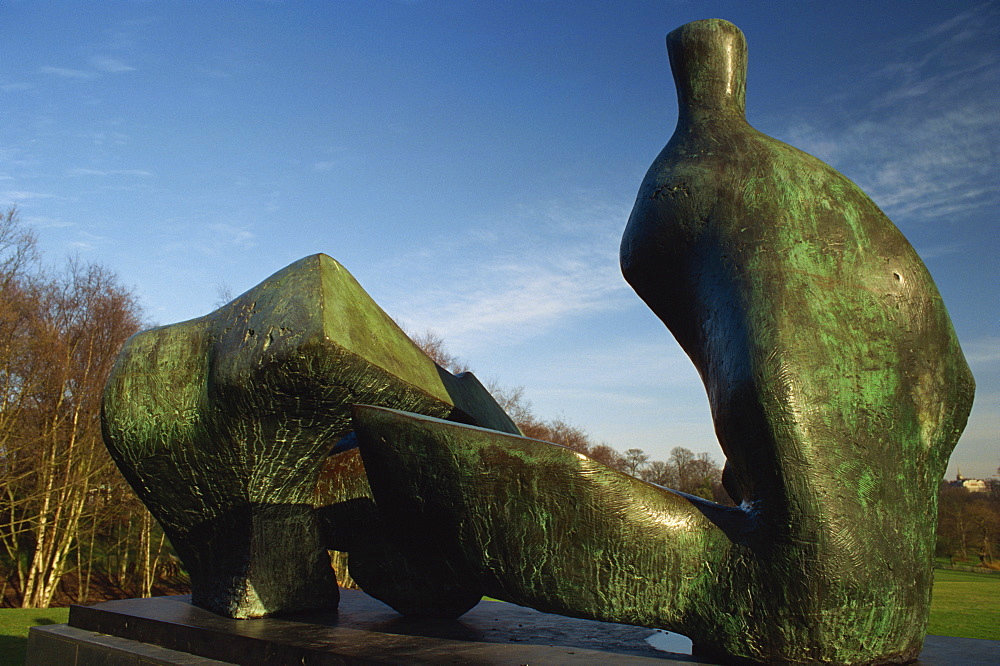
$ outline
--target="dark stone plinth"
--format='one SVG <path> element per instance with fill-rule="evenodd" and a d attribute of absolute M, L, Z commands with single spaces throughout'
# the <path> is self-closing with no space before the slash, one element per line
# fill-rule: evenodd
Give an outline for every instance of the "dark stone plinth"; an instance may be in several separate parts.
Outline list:
<path fill-rule="evenodd" d="M 688 655 L 657 650 L 646 639 L 655 633 L 646 628 L 561 617 L 505 603 L 483 601 L 459 620 L 419 620 L 403 618 L 388 607 L 360 592 L 342 589 L 341 611 L 247 620 L 225 618 L 191 605 L 189 596 L 123 600 L 71 608 L 69 624 L 32 628 L 29 643 L 27 664 L 197 664 L 228 663 L 251 664 L 451 663 L 508 664 L 543 663 L 621 664 L 632 663 L 704 663 Z M 920 664 L 1000 663 L 1000 642 L 928 636 Z"/>
<path fill-rule="evenodd" d="M 421 620 L 406 618 L 361 592 L 343 589 L 339 612 L 309 613 L 249 620 L 232 620 L 191 605 L 189 596 L 121 600 L 71 608 L 69 628 L 117 637 L 218 661 L 244 664 L 447 663 L 641 663 L 648 659 L 662 663 L 670 657 L 692 664 L 691 657 L 657 650 L 644 640 L 655 632 L 642 628 L 554 616 L 503 602 L 483 601 L 459 620 Z M 30 645 L 28 663 L 42 663 L 33 660 L 34 644 Z"/>
<path fill-rule="evenodd" d="M 65 624 L 32 627 L 29 636 L 27 663 L 42 666 L 223 666 L 228 663 L 154 645 L 78 629 Z"/>

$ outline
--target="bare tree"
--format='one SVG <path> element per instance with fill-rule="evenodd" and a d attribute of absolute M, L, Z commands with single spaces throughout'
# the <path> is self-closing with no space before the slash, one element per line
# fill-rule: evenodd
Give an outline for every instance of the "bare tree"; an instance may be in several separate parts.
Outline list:
<path fill-rule="evenodd" d="M 938 508 L 938 535 L 937 550 L 938 554 L 947 556 L 952 560 L 966 557 L 969 543 L 974 538 L 972 517 L 969 510 L 970 494 L 965 488 L 954 487 L 944 482 L 939 493 Z"/>
<path fill-rule="evenodd" d="M 0 291 L 4 289 L 24 275 L 26 271 L 37 264 L 38 256 L 36 234 L 21 223 L 19 211 L 16 206 L 10 206 L 0 214 Z"/>
<path fill-rule="evenodd" d="M 30 404 L 28 397 L 38 389 L 35 385 L 43 378 L 30 371 L 34 340 L 29 328 L 23 324 L 33 313 L 31 280 L 37 271 L 36 241 L 34 235 L 22 226 L 17 209 L 11 206 L 0 215 L 0 494 L 0 538 L 9 568 L 5 582 L 18 588 L 26 563 L 19 548 L 20 541 L 30 528 L 30 522 L 21 488 L 34 472 L 25 458 L 20 425 L 26 417 Z"/>
<path fill-rule="evenodd" d="M 643 450 L 636 448 L 629 448 L 624 452 L 623 461 L 624 471 L 633 476 L 639 476 L 640 472 L 649 462 L 650 458 Z"/>
<path fill-rule="evenodd" d="M 602 462 L 613 460 L 616 466 L 620 465 L 620 455 L 608 446 L 595 444 L 585 430 L 568 422 L 562 417 L 549 420 L 540 419 L 534 412 L 531 403 L 525 396 L 523 387 L 505 388 L 492 381 L 488 385 L 489 391 L 526 437 L 558 444 L 593 457 L 592 453 L 595 447 L 602 447 L 597 455 L 603 458 Z"/>
<path fill-rule="evenodd" d="M 980 563 L 985 566 L 993 565 L 994 559 L 994 548 L 1000 534 L 1000 513 L 989 502 L 987 497 L 976 497 L 969 507 L 969 516 L 974 529 L 977 544 L 976 548 Z"/>
<path fill-rule="evenodd" d="M 622 470 L 624 465 L 622 456 L 613 448 L 606 444 L 602 443 L 591 447 L 586 453 L 590 457 L 595 460 L 615 469 Z"/>
<path fill-rule="evenodd" d="M 964 488 L 944 482 L 939 493 L 938 513 L 937 553 L 951 558 L 965 560 L 970 559 L 970 551 L 978 557 L 979 563 L 984 566 L 995 566 L 995 559 L 1000 549 L 1000 496 L 991 492 L 971 492 Z"/>
<path fill-rule="evenodd" d="M 228 304 L 234 300 L 235 296 L 230 286 L 224 281 L 220 280 L 216 286 L 216 296 L 215 307 L 219 308 Z"/>
<path fill-rule="evenodd" d="M 584 429 L 569 423 L 563 418 L 543 419 L 537 416 L 522 386 L 511 388 L 501 386 L 495 380 L 486 384 L 490 392 L 519 428 L 525 436 L 562 445 L 584 454 L 606 465 L 652 482 L 710 499 L 721 493 L 721 470 L 707 453 L 696 455 L 684 447 L 675 447 L 668 462 L 650 461 L 650 457 L 639 448 L 628 449 L 624 455 L 606 443 L 594 441 Z M 459 361 L 445 349 L 444 339 L 429 331 L 410 338 L 441 366 L 452 371 L 469 369 L 465 363 Z"/>
<path fill-rule="evenodd" d="M 98 476 L 112 464 L 101 439 L 99 420 L 100 395 L 110 367 L 125 339 L 139 328 L 139 308 L 132 294 L 106 269 L 72 260 L 60 274 L 46 274 L 35 259 L 34 235 L 20 227 L 15 209 L 0 216 L 0 488 L 0 540 L 9 566 L 8 577 L 24 607 L 48 607 L 67 568 L 72 562 L 82 565 L 85 558 L 79 546 L 81 530 L 95 536 L 98 528 L 87 521 L 97 506 Z"/>
<path fill-rule="evenodd" d="M 646 465 L 640 472 L 640 478 L 648 482 L 667 487 L 673 487 L 677 486 L 677 477 L 674 468 L 665 461 L 653 460 Z"/>
<path fill-rule="evenodd" d="M 531 402 L 526 398 L 523 386 L 509 387 L 504 387 L 494 380 L 487 382 L 486 387 L 500 406 L 524 433 L 526 428 L 531 429 L 538 419 L 533 412 Z"/>
<path fill-rule="evenodd" d="M 436 363 L 443 368 L 454 374 L 459 374 L 470 371 L 469 366 L 462 360 L 445 349 L 444 339 L 438 334 L 431 330 L 427 330 L 422 333 L 416 334 L 407 333 L 415 344 Z"/>
<path fill-rule="evenodd" d="M 22 607 L 47 607 L 66 568 L 68 554 L 76 542 L 82 517 L 94 504 L 88 501 L 96 489 L 94 482 L 111 463 L 101 437 L 99 419 L 101 391 L 123 341 L 139 328 L 139 308 L 131 294 L 119 285 L 115 276 L 102 267 L 71 262 L 63 274 L 36 285 L 35 292 L 39 307 L 33 320 L 26 322 L 38 341 L 33 374 L 45 376 L 32 396 L 21 433 L 35 462 L 35 473 L 26 486 L 31 529 L 22 544 L 32 554 L 23 579 Z"/>

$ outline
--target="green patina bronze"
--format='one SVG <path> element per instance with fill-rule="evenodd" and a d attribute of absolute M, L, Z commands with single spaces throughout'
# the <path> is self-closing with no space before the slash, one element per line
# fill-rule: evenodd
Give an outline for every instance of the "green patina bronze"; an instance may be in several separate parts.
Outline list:
<path fill-rule="evenodd" d="M 600 620 L 680 630 L 686 617 L 705 599 L 714 581 L 712 552 L 725 552 L 730 540 L 706 513 L 724 519 L 724 514 L 739 512 L 638 480 L 568 448 L 536 440 L 384 408 L 358 405 L 354 407 L 356 433 L 375 499 L 392 530 L 407 533 L 410 544 L 442 564 L 438 566 L 476 592 L 548 612 Z"/>
<path fill-rule="evenodd" d="M 554 613 L 668 629 L 692 637 L 697 652 L 730 662 L 863 664 L 912 661 L 921 649 L 929 604 L 938 483 L 969 414 L 975 385 L 929 273 L 900 232 L 858 187 L 821 161 L 752 129 L 744 118 L 746 50 L 743 34 L 727 21 L 709 20 L 683 25 L 666 39 L 681 108 L 676 132 L 646 175 L 621 243 L 623 275 L 680 342 L 702 375 L 727 463 L 725 483 L 740 507 L 725 507 L 639 481 L 565 448 L 524 438 L 472 375 L 451 376 L 423 355 L 338 263 L 320 254 L 295 263 L 210 316 L 138 334 L 126 345 L 106 389 L 103 420 L 108 446 L 125 475 L 165 528 L 191 574 L 195 602 L 233 618 L 336 606 L 337 590 L 325 549 L 349 551 L 351 573 L 366 591 L 406 614 L 458 617 L 484 594 Z M 360 449 L 330 457 L 335 444 L 354 429 Z M 324 465 L 336 471 L 317 501 L 317 482 Z"/>
<path fill-rule="evenodd" d="M 732 494 L 743 499 L 748 524 L 724 560 L 714 598 L 695 623 L 694 642 L 724 654 L 761 660 L 860 662 L 914 659 L 921 646 L 929 606 L 938 486 L 972 405 L 974 383 L 938 291 L 922 262 L 898 229 L 855 184 L 819 160 L 753 129 L 744 119 L 746 50 L 743 34 L 728 21 L 710 20 L 686 24 L 668 36 L 668 48 L 678 90 L 679 120 L 674 135 L 646 174 L 622 242 L 621 259 L 625 278 L 668 327 L 696 365 L 706 385 L 719 440 L 727 456 Z"/>
<path fill-rule="evenodd" d="M 725 660 L 773 663 L 887 663 L 913 660 L 922 646 L 930 598 L 938 484 L 970 410 L 975 385 L 938 292 L 925 267 L 900 232 L 858 187 L 823 162 L 753 129 L 744 118 L 746 51 L 743 34 L 728 21 L 708 20 L 685 25 L 667 36 L 681 112 L 675 134 L 646 175 L 621 245 L 622 270 L 630 284 L 670 329 L 696 365 L 706 385 L 720 442 L 728 458 L 727 487 L 742 506 L 729 509 L 642 483 L 561 447 L 381 409 L 356 408 L 357 431 L 375 499 L 397 530 L 405 530 L 476 591 L 550 612 L 669 629 L 692 637 L 697 652 Z"/>
<path fill-rule="evenodd" d="M 343 539 L 341 525 L 355 523 L 371 498 L 363 474 L 342 475 L 331 500 L 342 506 L 333 524 L 313 508 L 317 478 L 334 445 L 351 430 L 350 404 L 369 402 L 517 433 L 517 429 L 471 373 L 454 376 L 435 365 L 370 298 L 342 266 L 325 255 L 313 255 L 285 268 L 216 312 L 199 319 L 145 331 L 129 339 L 111 375 L 104 395 L 103 422 L 106 443 L 123 473 L 163 527 L 191 575 L 194 603 L 231 617 L 252 617 L 315 608 L 336 608 L 338 591 L 325 546 Z M 369 519 L 365 527 L 377 535 L 377 524 Z"/>

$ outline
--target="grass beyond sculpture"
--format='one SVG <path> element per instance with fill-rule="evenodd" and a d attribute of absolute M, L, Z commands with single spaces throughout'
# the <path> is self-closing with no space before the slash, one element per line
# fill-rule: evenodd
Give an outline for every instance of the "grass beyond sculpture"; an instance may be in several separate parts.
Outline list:
<path fill-rule="evenodd" d="M 365 591 L 407 614 L 457 617 L 486 595 L 548 612 L 666 629 L 691 636 L 697 653 L 721 659 L 777 663 L 890 663 L 914 659 L 922 646 L 930 601 L 937 487 L 971 408 L 974 384 L 941 299 L 926 269 L 900 232 L 859 188 L 823 162 L 752 129 L 744 117 L 746 50 L 743 34 L 729 22 L 708 19 L 683 26 L 667 37 L 681 107 L 677 129 L 642 183 L 621 247 L 622 273 L 690 355 L 706 385 L 717 433 L 728 460 L 724 481 L 739 507 L 725 507 L 635 479 L 564 447 L 522 437 L 472 375 L 452 376 L 422 355 L 337 263 L 322 255 L 299 261 L 208 317 L 139 334 L 126 345 L 105 393 L 104 425 L 108 445 L 126 477 L 164 526 L 191 574 L 194 602 L 235 618 L 335 606 L 337 590 L 324 555 L 327 548 L 349 551 L 352 575 Z M 365 465 L 344 466 L 340 493 L 330 507 L 312 507 L 317 476 L 328 455 L 357 457 L 356 444 Z"/>
<path fill-rule="evenodd" d="M 927 630 L 928 634 L 1000 641 L 1000 606 L 997 602 L 1000 597 L 1000 575 L 936 569 L 934 573 L 934 582 L 930 615 Z"/>

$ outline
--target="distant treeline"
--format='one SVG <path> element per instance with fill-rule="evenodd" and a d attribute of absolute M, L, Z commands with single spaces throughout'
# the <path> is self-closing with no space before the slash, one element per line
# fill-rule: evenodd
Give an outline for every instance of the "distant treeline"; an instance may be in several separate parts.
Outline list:
<path fill-rule="evenodd" d="M 990 478 L 985 492 L 974 492 L 947 482 L 942 483 L 938 507 L 937 556 L 948 557 L 952 564 L 1000 569 L 1000 514 L 1000 481 Z"/>

